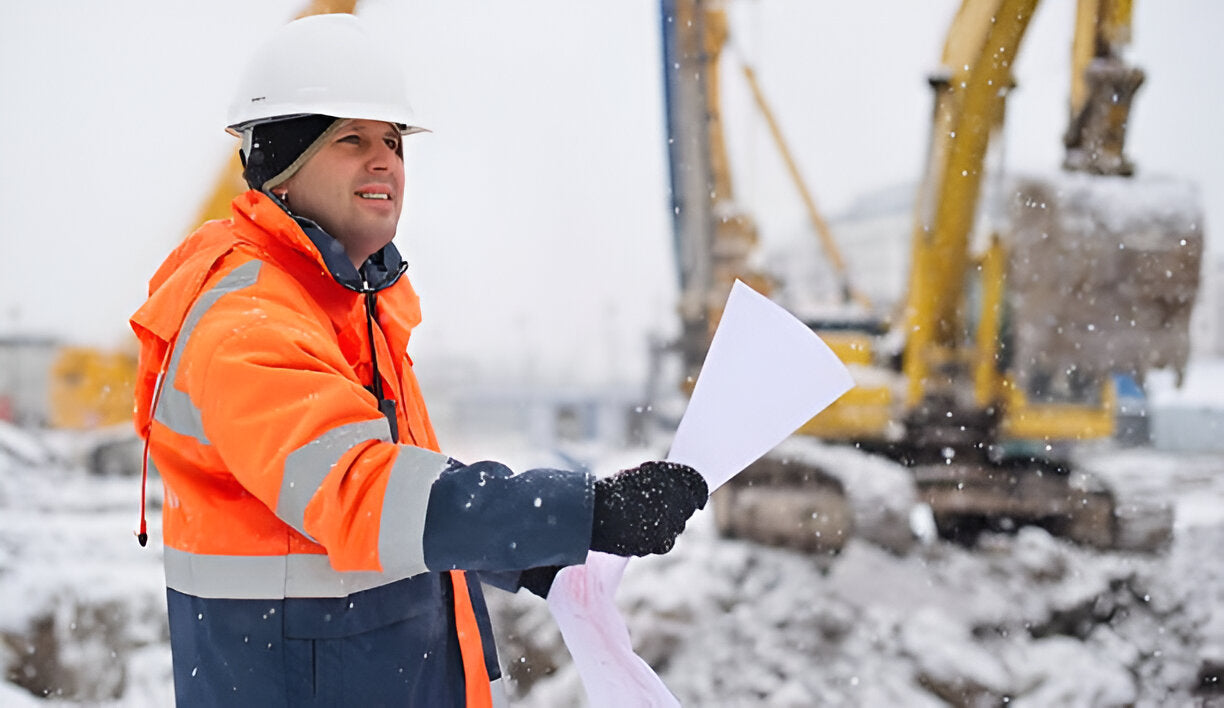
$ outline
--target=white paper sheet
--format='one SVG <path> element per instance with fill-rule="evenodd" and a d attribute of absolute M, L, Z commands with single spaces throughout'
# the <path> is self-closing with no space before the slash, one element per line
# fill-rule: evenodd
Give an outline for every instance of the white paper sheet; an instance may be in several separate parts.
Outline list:
<path fill-rule="evenodd" d="M 790 313 L 737 279 L 692 394 L 675 436 L 667 459 L 692 466 L 704 476 L 712 492 L 767 452 L 855 385 L 847 369 L 823 341 Z"/>
<path fill-rule="evenodd" d="M 740 281 L 736 281 L 667 458 L 694 467 L 705 477 L 711 492 L 758 459 L 854 385 L 848 371 L 829 349 L 805 324 Z M 680 705 L 653 670 L 633 651 L 627 627 L 615 605 L 614 597 L 628 560 L 624 558 L 591 551 L 585 565 L 565 568 L 556 576 L 547 600 L 583 681 L 590 705 L 596 708 L 620 706 L 670 707 Z"/>

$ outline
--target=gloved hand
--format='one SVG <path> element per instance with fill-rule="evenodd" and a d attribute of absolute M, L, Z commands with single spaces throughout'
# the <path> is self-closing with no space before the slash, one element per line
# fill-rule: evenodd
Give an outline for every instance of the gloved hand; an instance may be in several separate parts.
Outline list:
<path fill-rule="evenodd" d="M 597 481 L 595 485 L 594 520 L 590 549 L 622 556 L 642 556 L 654 553 L 661 554 L 670 550 L 686 522 L 697 509 L 704 508 L 709 495 L 706 481 L 691 467 L 676 463 L 653 461 Z"/>

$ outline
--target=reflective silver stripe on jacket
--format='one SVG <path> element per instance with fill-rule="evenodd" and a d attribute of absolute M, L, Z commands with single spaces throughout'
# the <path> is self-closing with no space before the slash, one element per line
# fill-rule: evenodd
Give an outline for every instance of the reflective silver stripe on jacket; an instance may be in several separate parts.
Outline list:
<path fill-rule="evenodd" d="M 198 554 L 165 547 L 166 586 L 186 594 L 206 598 L 259 599 L 278 599 L 290 597 L 340 597 L 377 587 L 425 572 L 423 536 L 430 489 L 440 473 L 449 467 L 450 459 L 440 453 L 400 444 L 399 454 L 391 471 L 384 498 L 379 535 L 379 557 L 383 572 L 334 571 L 325 554 L 293 554 L 277 556 L 245 556 Z"/>
<path fill-rule="evenodd" d="M 251 599 L 280 599 L 294 597 L 342 597 L 358 592 L 378 587 L 406 578 L 411 575 L 374 572 L 342 572 L 332 569 L 327 556 L 320 554 L 295 554 L 276 556 L 244 556 L 196 554 L 166 547 L 164 561 L 167 587 L 183 593 L 204 598 Z"/>
<path fill-rule="evenodd" d="M 261 261 L 253 260 L 238 267 L 224 277 L 212 288 L 199 297 L 191 309 L 176 339 L 169 366 L 163 380 L 154 419 L 181 435 L 192 437 L 204 445 L 209 445 L 202 426 L 200 411 L 185 392 L 180 391 L 174 384 L 182 354 L 194 329 L 207 311 L 223 296 L 252 285 L 256 282 L 261 265 Z"/>
<path fill-rule="evenodd" d="M 370 440 L 390 441 L 388 424 L 386 418 L 381 417 L 374 420 L 360 421 L 339 426 L 328 431 L 290 453 L 286 459 L 283 472 L 282 482 L 275 509 L 276 515 L 299 532 L 313 540 L 303 527 L 306 507 L 327 475 L 340 459 L 357 444 Z"/>
<path fill-rule="evenodd" d="M 424 540 L 426 515 L 432 486 L 439 476 L 450 464 L 450 458 L 440 453 L 408 445 L 399 445 L 399 453 L 390 475 L 385 492 L 381 514 L 378 546 L 379 560 L 386 573 L 412 575 L 427 570 L 424 558 Z"/>

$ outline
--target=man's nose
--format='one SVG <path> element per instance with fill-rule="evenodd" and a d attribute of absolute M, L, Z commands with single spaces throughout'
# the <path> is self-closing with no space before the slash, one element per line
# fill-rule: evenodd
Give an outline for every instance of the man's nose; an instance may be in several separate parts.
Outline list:
<path fill-rule="evenodd" d="M 398 159 L 396 151 L 380 141 L 377 145 L 373 147 L 367 161 L 367 167 L 372 171 L 385 171 L 390 169 L 393 161 Z"/>

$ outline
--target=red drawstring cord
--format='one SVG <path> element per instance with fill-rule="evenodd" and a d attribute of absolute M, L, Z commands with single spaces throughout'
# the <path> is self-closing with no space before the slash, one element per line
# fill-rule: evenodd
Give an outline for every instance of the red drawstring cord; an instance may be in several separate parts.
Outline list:
<path fill-rule="evenodd" d="M 157 408 L 165 381 L 166 370 L 173 350 L 173 345 L 168 347 L 163 359 L 160 369 L 151 406 L 149 410 L 149 422 L 143 445 L 140 502 L 140 519 L 138 531 L 134 532 L 140 545 L 145 548 L 148 538 L 146 516 L 146 497 L 149 455 L 153 418 Z"/>
<path fill-rule="evenodd" d="M 140 546 L 146 547 L 148 538 L 146 516 L 146 502 L 147 476 L 149 447 L 148 436 L 146 434 L 143 447 L 140 501 L 140 516 L 139 529 L 136 536 Z"/>

